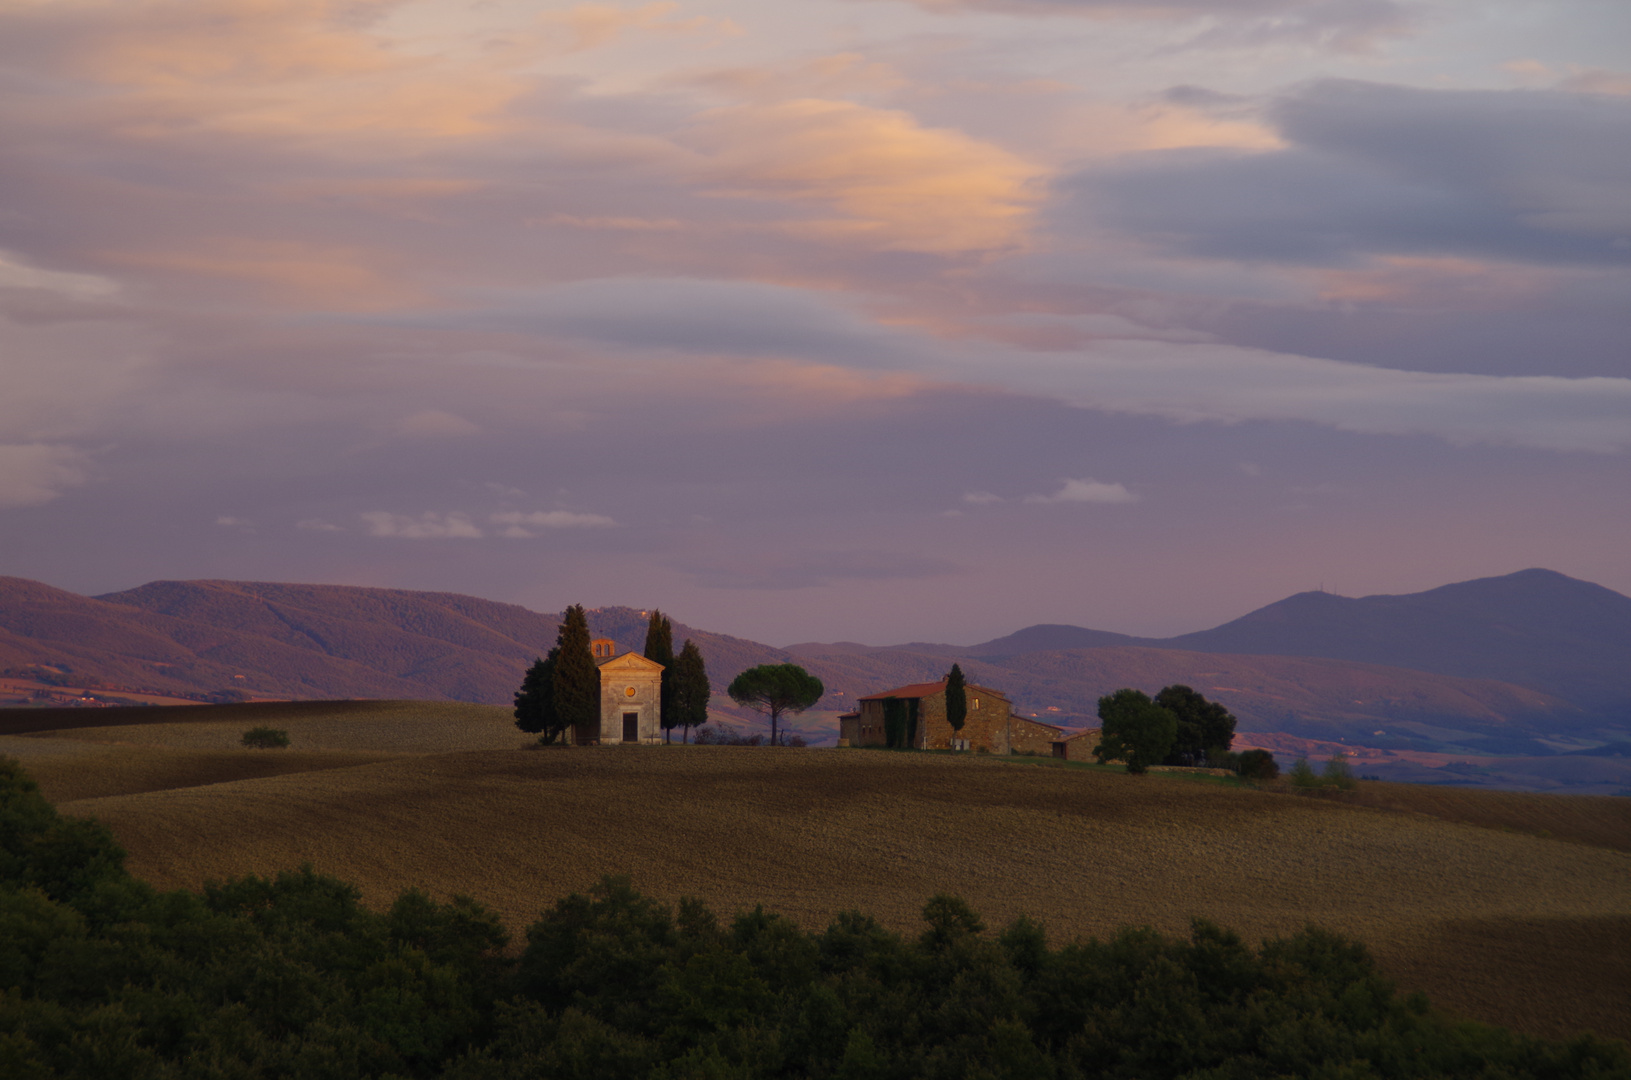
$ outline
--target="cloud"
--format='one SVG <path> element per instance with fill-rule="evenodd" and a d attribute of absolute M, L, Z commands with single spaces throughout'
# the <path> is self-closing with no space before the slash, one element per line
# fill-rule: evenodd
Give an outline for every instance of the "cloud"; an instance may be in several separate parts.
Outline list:
<path fill-rule="evenodd" d="M 1616 453 L 1631 449 L 1631 378 L 1601 377 L 1512 376 L 1405 371 L 1220 344 L 1188 345 L 1143 341 L 1106 342 L 1068 353 L 1008 353 L 1003 364 L 963 369 L 965 379 L 1017 392 L 1040 394 L 1084 408 L 1164 417 L 1183 422 L 1303 421 L 1366 434 L 1429 435 L 1457 445 L 1499 445 L 1572 452 Z"/>
<path fill-rule="evenodd" d="M 1204 257 L 1333 266 L 1371 255 L 1451 255 L 1556 265 L 1631 266 L 1631 99 L 1553 91 L 1445 91 L 1328 79 L 1305 85 L 1274 101 L 1268 111 L 1287 147 L 1262 153 L 1194 149 L 1145 155 L 1065 181 L 1060 190 L 1091 201 L 1096 220 L 1168 250 Z"/>
<path fill-rule="evenodd" d="M 130 106 L 133 128 L 148 133 L 189 126 L 239 133 L 342 133 L 374 139 L 384 136 L 457 137 L 492 129 L 496 113 L 525 89 L 512 70 L 519 58 L 494 49 L 481 58 L 416 55 L 400 47 L 379 24 L 404 0 L 119 0 L 13 6 L 0 15 L 0 57 L 28 66 L 48 65 L 54 78 L 117 88 Z"/>
<path fill-rule="evenodd" d="M 1193 43 L 1208 46 L 1246 46 L 1290 42 L 1350 52 L 1368 52 L 1384 39 L 1405 35 L 1415 27 L 1414 5 L 1388 0 L 1120 0 L 910 0 L 919 7 L 936 12 L 984 11 L 1027 16 L 1072 16 L 1105 19 L 1168 20 L 1201 20 L 1208 26 Z"/>
<path fill-rule="evenodd" d="M 1128 503 L 1140 501 L 1140 496 L 1133 493 L 1120 483 L 1107 483 L 1088 478 L 1078 479 L 1065 479 L 1060 490 L 1052 495 L 1033 494 L 1025 497 L 1026 503 Z"/>
<path fill-rule="evenodd" d="M 775 226 L 792 234 L 880 250 L 951 254 L 1012 249 L 1025 245 L 1042 169 L 1003 149 L 951 129 L 924 127 L 908 113 L 834 100 L 800 99 L 727 108 L 706 112 L 686 139 L 706 156 L 700 177 L 716 194 L 824 207 L 840 216 L 797 220 Z"/>
<path fill-rule="evenodd" d="M 639 30 L 670 34 L 711 32 L 728 36 L 738 36 L 743 32 L 732 20 L 702 16 L 673 17 L 681 5 L 666 0 L 629 8 L 603 3 L 579 3 L 568 11 L 541 15 L 540 21 L 548 34 L 565 38 L 567 51 L 578 52 L 608 44 L 627 31 Z"/>
<path fill-rule="evenodd" d="M 932 337 L 901 324 L 868 321 L 842 293 L 817 294 L 781 286 L 682 279 L 625 279 L 577 283 L 510 300 L 509 307 L 452 319 L 536 334 L 578 336 L 604 345 L 642 348 L 673 361 L 742 357 L 743 374 L 717 364 L 709 371 L 751 388 L 757 372 L 772 392 L 833 402 L 922 393 L 937 385 L 983 388 L 1046 397 L 1078 407 L 1195 422 L 1301 421 L 1367 434 L 1427 435 L 1459 445 L 1497 445 L 1568 451 L 1614 452 L 1631 446 L 1631 379 L 1436 373 L 1411 371 L 1220 343 L 1196 332 L 1144 332 L 1123 318 L 1059 318 L 1060 331 L 1023 348 L 966 334 Z M 849 379 L 827 377 L 849 369 Z"/>
<path fill-rule="evenodd" d="M 216 526 L 238 528 L 244 531 L 253 532 L 255 527 L 252 520 L 230 515 L 217 516 L 215 522 Z"/>
<path fill-rule="evenodd" d="M 482 529 L 470 520 L 469 516 L 461 512 L 441 513 L 427 511 L 417 517 L 381 511 L 372 511 L 359 514 L 370 536 L 409 539 L 480 539 L 485 535 Z"/>
<path fill-rule="evenodd" d="M 615 526 L 617 521 L 603 515 L 556 510 L 526 513 L 513 511 L 495 513 L 488 518 L 493 525 L 503 526 L 498 535 L 508 538 L 534 538 L 538 534 L 532 530 L 541 529 L 602 528 Z"/>
<path fill-rule="evenodd" d="M 820 587 L 842 580 L 863 580 L 876 581 L 933 577 L 956 572 L 956 564 L 937 558 L 914 554 L 869 550 L 843 550 L 839 551 L 809 552 L 769 558 L 738 558 L 727 561 L 695 561 L 676 564 L 675 568 L 691 575 L 699 586 L 717 589 L 784 590 Z"/>
<path fill-rule="evenodd" d="M 110 264 L 182 275 L 194 282 L 214 283 L 216 278 L 245 283 L 270 301 L 329 311 L 370 311 L 405 306 L 423 300 L 423 293 L 402 284 L 383 264 L 389 256 L 357 247 L 310 242 L 239 237 L 205 237 L 185 247 L 145 246 L 139 249 L 113 249 L 102 252 L 100 257 Z"/>
<path fill-rule="evenodd" d="M 326 532 L 342 532 L 346 531 L 343 527 L 319 518 L 302 519 L 296 523 L 296 528 L 303 531 Z"/>
<path fill-rule="evenodd" d="M 399 320 L 410 325 L 468 326 L 581 338 L 599 343 L 730 356 L 791 356 L 853 359 L 864 354 L 883 364 L 898 349 L 876 325 L 851 311 L 834 298 L 791 287 L 756 282 L 644 276 L 576 281 L 531 293 L 488 293 L 495 305 L 463 314 L 416 316 Z"/>
<path fill-rule="evenodd" d="M 426 409 L 402 417 L 392 427 L 397 434 L 411 438 L 443 438 L 473 436 L 481 433 L 481 427 L 459 416 L 439 409 Z"/>
<path fill-rule="evenodd" d="M 82 451 L 66 446 L 41 443 L 0 444 L 0 508 L 17 507 L 42 504 L 58 498 L 67 489 L 87 483 L 90 474 L 89 459 Z"/>
<path fill-rule="evenodd" d="M 409 539 L 482 539 L 490 533 L 464 512 L 426 512 L 416 517 L 382 511 L 374 511 L 359 514 L 370 536 Z M 613 527 L 617 521 L 604 515 L 557 510 L 532 512 L 502 511 L 488 515 L 487 522 L 496 529 L 491 535 L 513 539 L 537 538 L 539 530 L 579 529 Z M 338 531 L 338 527 L 319 520 L 301 522 L 298 527 L 323 531 Z"/>
<path fill-rule="evenodd" d="M 1001 496 L 985 491 L 972 491 L 964 494 L 961 499 L 966 503 L 977 505 L 986 505 L 1004 502 Z"/>
<path fill-rule="evenodd" d="M 40 269 L 32 266 L 19 257 L 0 251 L 0 288 L 31 289 L 46 290 L 77 300 L 95 300 L 109 297 L 121 291 L 118 283 L 102 276 Z"/>

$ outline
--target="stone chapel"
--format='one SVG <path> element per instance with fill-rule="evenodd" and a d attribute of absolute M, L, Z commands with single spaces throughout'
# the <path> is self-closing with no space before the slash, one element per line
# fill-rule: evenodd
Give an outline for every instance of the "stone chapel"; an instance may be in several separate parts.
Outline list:
<path fill-rule="evenodd" d="M 582 725 L 573 731 L 576 745 L 656 744 L 662 741 L 660 722 L 660 689 L 663 666 L 633 651 L 618 655 L 616 642 L 607 638 L 596 638 L 591 643 L 591 653 L 599 669 L 601 710 L 598 730 Z"/>

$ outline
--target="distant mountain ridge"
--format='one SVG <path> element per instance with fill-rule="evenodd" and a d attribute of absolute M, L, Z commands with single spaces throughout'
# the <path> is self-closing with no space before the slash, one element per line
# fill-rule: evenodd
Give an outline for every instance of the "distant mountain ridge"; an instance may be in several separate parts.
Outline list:
<path fill-rule="evenodd" d="M 1320 593 L 1296 595 L 1209 631 L 1158 641 L 1059 624 L 1037 625 L 978 645 L 805 643 L 781 649 L 677 623 L 674 640 L 696 639 L 715 685 L 715 704 L 733 712 L 723 690 L 735 673 L 757 664 L 799 662 L 823 680 L 829 692 L 817 710 L 842 711 L 860 695 L 941 677 L 955 659 L 974 682 L 1002 689 L 1021 711 L 1067 725 L 1090 723 L 1098 697 L 1126 685 L 1148 690 L 1181 681 L 1229 705 L 1245 728 L 1416 749 L 1466 746 L 1480 753 L 1550 753 L 1537 739 L 1609 729 L 1631 731 L 1631 663 L 1631 599 L 1545 570 L 1525 572 L 1401 597 L 1342 598 Z M 526 665 L 555 641 L 558 616 L 460 594 L 340 586 L 221 581 L 158 582 L 98 597 L 85 597 L 24 579 L 0 578 L 0 671 L 56 665 L 126 687 L 193 692 L 238 688 L 260 695 L 296 698 L 412 698 L 508 703 Z M 647 612 L 611 606 L 590 611 L 591 629 L 634 651 L 643 645 Z"/>
<path fill-rule="evenodd" d="M 1452 584 L 1415 594 L 1372 596 L 1354 599 L 1319 592 L 1298 594 L 1207 631 L 1179 636 L 1159 643 L 1168 647 L 1237 654 L 1324 657 L 1398 666 L 1468 678 L 1495 678 L 1527 686 L 1569 701 L 1590 712 L 1631 718 L 1631 597 L 1545 569 L 1530 569 L 1507 575 Z"/>
<path fill-rule="evenodd" d="M 1583 718 L 1631 726 L 1631 597 L 1546 569 L 1528 569 L 1507 575 L 1461 582 L 1418 593 L 1349 598 L 1323 592 L 1299 593 L 1209 630 L 1162 639 L 1136 637 L 1069 625 L 1041 624 L 972 646 L 907 645 L 874 648 L 842 643 L 846 656 L 909 650 L 937 656 L 996 660 L 1038 652 L 1137 648 L 1247 656 L 1315 658 L 1404 669 L 1471 680 L 1494 680 L 1520 686 L 1569 704 Z M 804 643 L 788 648 L 802 656 L 827 656 L 827 645 Z"/>

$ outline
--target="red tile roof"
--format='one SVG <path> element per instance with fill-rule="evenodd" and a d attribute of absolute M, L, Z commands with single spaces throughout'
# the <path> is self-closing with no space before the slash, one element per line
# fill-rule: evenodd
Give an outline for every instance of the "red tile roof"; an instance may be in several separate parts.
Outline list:
<path fill-rule="evenodd" d="M 880 693 L 861 697 L 858 701 L 880 700 L 891 697 L 900 698 L 924 698 L 935 694 L 944 690 L 946 685 L 945 680 L 931 683 L 912 684 Z"/>

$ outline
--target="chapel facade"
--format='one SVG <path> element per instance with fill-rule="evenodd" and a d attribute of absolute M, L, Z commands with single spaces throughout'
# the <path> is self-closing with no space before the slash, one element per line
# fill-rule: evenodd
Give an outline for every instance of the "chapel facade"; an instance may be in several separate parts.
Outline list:
<path fill-rule="evenodd" d="M 573 740 L 576 745 L 656 744 L 661 742 L 660 707 L 661 675 L 665 667 L 633 651 L 618 655 L 616 642 L 608 638 L 596 638 L 591 643 L 591 653 L 599 669 L 600 681 L 600 714 L 598 727 L 583 724 L 573 730 Z"/>

